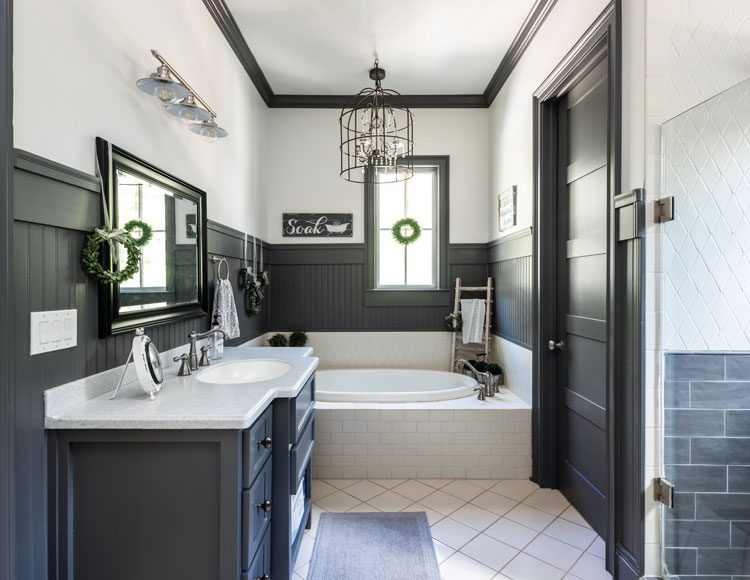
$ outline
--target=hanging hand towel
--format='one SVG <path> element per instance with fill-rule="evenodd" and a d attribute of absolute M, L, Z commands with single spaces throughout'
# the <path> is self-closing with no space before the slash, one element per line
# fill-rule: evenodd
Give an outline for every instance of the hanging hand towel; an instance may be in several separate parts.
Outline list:
<path fill-rule="evenodd" d="M 481 299 L 461 299 L 461 312 L 463 321 L 462 334 L 462 339 L 464 344 L 471 343 L 482 343 L 484 339 L 485 300 Z"/>
<path fill-rule="evenodd" d="M 214 297 L 213 316 L 218 316 L 220 328 L 226 333 L 230 339 L 239 337 L 240 333 L 238 317 L 233 292 L 232 285 L 229 281 L 227 267 L 227 278 L 222 280 L 219 267 Z"/>

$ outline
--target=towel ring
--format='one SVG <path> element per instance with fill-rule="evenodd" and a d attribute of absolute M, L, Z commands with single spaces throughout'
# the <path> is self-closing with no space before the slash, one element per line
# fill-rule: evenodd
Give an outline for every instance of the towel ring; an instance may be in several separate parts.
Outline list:
<path fill-rule="evenodd" d="M 217 264 L 217 278 L 220 280 L 229 280 L 229 269 L 228 262 L 226 258 L 214 256 L 211 259 L 212 262 Z M 221 269 L 222 263 L 226 268 L 226 278 L 221 278 Z"/>

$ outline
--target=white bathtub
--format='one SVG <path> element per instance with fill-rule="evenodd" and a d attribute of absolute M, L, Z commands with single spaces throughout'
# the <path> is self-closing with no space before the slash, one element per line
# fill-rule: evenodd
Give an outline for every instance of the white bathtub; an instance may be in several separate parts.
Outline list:
<path fill-rule="evenodd" d="M 323 402 L 376 402 L 385 403 L 438 401 L 461 398 L 472 395 L 478 384 L 473 378 L 461 374 L 438 371 L 407 369 L 342 369 L 340 370 L 325 370 L 316 372 L 316 400 Z"/>

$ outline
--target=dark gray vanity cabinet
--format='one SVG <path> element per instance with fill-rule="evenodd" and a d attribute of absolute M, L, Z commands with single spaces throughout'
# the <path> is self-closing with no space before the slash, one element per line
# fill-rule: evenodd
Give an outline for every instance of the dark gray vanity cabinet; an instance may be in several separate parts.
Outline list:
<path fill-rule="evenodd" d="M 57 430 L 48 432 L 50 500 L 51 555 L 58 580 L 289 580 L 303 530 L 310 522 L 310 460 L 314 438 L 314 374 L 296 398 L 276 399 L 247 430 L 186 429 L 182 430 Z M 298 529 L 291 530 L 292 495 L 303 482 L 306 498 L 304 515 Z"/>

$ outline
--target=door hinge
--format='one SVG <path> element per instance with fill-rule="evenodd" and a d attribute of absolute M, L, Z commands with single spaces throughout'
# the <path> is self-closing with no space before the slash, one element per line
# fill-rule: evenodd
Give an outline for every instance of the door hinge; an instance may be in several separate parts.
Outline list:
<path fill-rule="evenodd" d="M 653 500 L 659 502 L 671 509 L 674 507 L 674 485 L 664 478 L 657 477 L 652 480 L 653 488 Z"/>
<path fill-rule="evenodd" d="M 656 200 L 654 201 L 654 223 L 661 223 L 674 220 L 674 196 L 670 196 Z"/>

